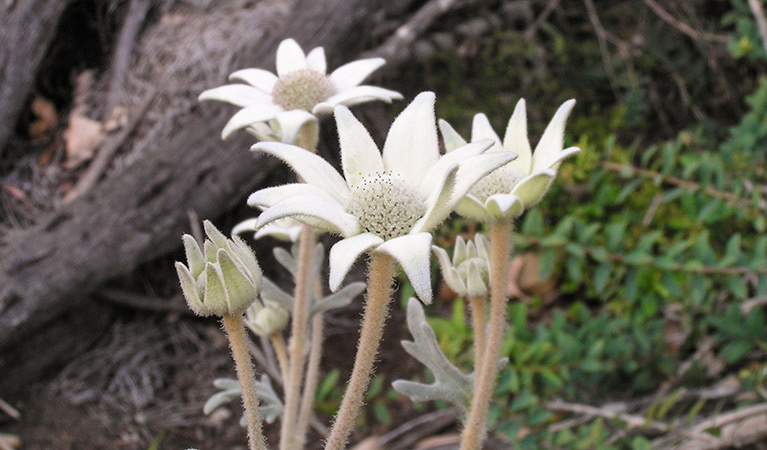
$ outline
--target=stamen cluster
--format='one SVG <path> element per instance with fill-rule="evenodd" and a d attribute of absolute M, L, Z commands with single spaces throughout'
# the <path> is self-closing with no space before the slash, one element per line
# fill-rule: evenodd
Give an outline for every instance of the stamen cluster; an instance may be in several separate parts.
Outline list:
<path fill-rule="evenodd" d="M 408 233 L 425 212 L 424 204 L 416 192 L 405 183 L 400 176 L 389 171 L 375 173 L 365 179 L 353 189 L 349 200 L 348 211 L 358 219 L 360 226 L 364 231 L 375 234 L 385 240 L 402 236 Z"/>
<path fill-rule="evenodd" d="M 336 89 L 331 80 L 325 75 L 319 72 L 309 69 L 300 69 L 281 76 L 275 84 L 272 93 L 274 102 L 286 110 L 298 110 L 311 111 L 314 106 L 326 100 L 336 93 Z"/>

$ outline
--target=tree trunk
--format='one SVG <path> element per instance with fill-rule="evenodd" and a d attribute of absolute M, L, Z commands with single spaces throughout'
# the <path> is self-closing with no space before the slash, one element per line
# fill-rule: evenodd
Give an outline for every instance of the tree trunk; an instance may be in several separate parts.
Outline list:
<path fill-rule="evenodd" d="M 187 211 L 195 211 L 200 218 L 215 218 L 232 206 L 238 204 L 264 180 L 276 164 L 276 160 L 251 154 L 247 150 L 253 140 L 241 132 L 233 141 L 220 142 L 220 132 L 232 110 L 215 105 L 199 108 L 191 114 L 181 129 L 167 144 L 155 149 L 124 170 L 112 174 L 91 191 L 40 220 L 35 226 L 8 234 L 0 250 L 0 365 L 0 373 L 5 373 L 13 363 L 11 353 L 24 354 L 29 337 L 46 332 L 46 324 L 79 306 L 86 294 L 111 278 L 129 272 L 140 264 L 179 248 L 181 234 L 189 230 Z M 365 0 L 324 0 L 311 2 L 299 2 L 285 24 L 260 42 L 253 42 L 238 61 L 237 67 L 273 67 L 276 47 L 283 38 L 292 37 L 315 46 L 329 47 L 351 59 L 344 49 L 359 53 L 359 38 L 353 34 L 378 4 Z"/>
<path fill-rule="evenodd" d="M 0 157 L 26 99 L 34 81 L 34 75 L 49 45 L 55 36 L 54 31 L 63 12 L 71 0 L 18 0 L 4 3 L 10 6 L 0 5 L 0 79 Z"/>

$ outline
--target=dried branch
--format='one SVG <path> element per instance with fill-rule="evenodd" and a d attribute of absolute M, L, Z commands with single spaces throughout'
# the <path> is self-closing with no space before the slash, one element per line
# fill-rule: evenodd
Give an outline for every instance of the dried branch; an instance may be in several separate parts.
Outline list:
<path fill-rule="evenodd" d="M 765 51 L 767 53 L 767 17 L 765 16 L 765 12 L 760 1 L 758 0 L 748 0 L 748 3 L 756 22 L 759 33 L 762 40 Z"/>

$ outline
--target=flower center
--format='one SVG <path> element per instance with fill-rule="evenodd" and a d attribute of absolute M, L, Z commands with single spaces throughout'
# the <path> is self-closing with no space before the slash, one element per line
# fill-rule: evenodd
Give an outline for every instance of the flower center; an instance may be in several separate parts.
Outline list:
<path fill-rule="evenodd" d="M 425 213 L 425 208 L 419 195 L 402 180 L 400 176 L 387 171 L 382 173 L 378 172 L 367 177 L 352 190 L 347 210 L 358 219 L 361 227 L 364 231 L 372 233 L 386 240 L 405 235 L 411 230 L 413 226 Z"/>
<path fill-rule="evenodd" d="M 509 164 L 507 164 L 493 171 L 476 183 L 469 193 L 483 203 L 492 195 L 497 194 L 507 194 L 511 192 L 514 186 L 525 176 Z"/>
<path fill-rule="evenodd" d="M 273 88 L 272 95 L 274 102 L 286 110 L 300 110 L 311 111 L 313 107 L 336 93 L 336 89 L 331 80 L 325 75 L 316 71 L 308 69 L 302 69 L 285 74 L 280 77 Z"/>

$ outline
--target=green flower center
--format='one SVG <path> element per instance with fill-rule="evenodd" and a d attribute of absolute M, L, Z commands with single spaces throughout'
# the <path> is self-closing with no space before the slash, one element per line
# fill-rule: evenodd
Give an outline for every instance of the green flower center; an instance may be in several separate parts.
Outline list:
<path fill-rule="evenodd" d="M 372 233 L 386 240 L 405 235 L 409 233 L 413 226 L 423 215 L 426 209 L 418 193 L 405 183 L 400 176 L 387 171 L 382 173 L 378 172 L 366 178 L 359 184 L 353 188 L 347 209 L 349 213 L 355 216 L 358 220 L 362 229 L 367 232 Z"/>
<path fill-rule="evenodd" d="M 514 186 L 525 176 L 509 164 L 507 164 L 493 171 L 476 183 L 469 193 L 478 200 L 483 203 L 491 196 L 495 194 L 507 194 L 511 192 Z"/>
<path fill-rule="evenodd" d="M 336 89 L 331 80 L 325 75 L 316 71 L 308 69 L 301 69 L 281 76 L 273 87 L 272 96 L 275 103 L 288 111 L 293 110 L 303 110 L 311 112 L 312 108 L 319 103 L 323 102 L 336 93 Z"/>

